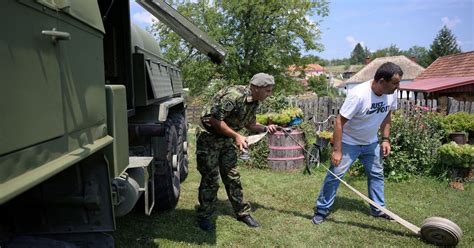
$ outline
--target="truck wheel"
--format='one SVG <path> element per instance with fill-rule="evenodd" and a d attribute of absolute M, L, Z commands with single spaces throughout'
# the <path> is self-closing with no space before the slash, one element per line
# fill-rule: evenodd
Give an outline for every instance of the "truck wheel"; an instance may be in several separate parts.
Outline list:
<path fill-rule="evenodd" d="M 175 207 L 179 199 L 180 193 L 180 176 L 178 159 L 179 141 L 176 129 L 170 118 L 165 123 L 165 134 L 163 146 L 156 146 L 155 161 L 154 162 L 156 167 L 155 172 L 155 199 L 156 207 L 161 210 L 171 209 Z"/>
<path fill-rule="evenodd" d="M 189 170 L 188 165 L 189 164 L 187 150 L 187 126 L 184 114 L 176 113 L 171 116 L 177 131 L 178 136 L 181 141 L 180 146 L 182 152 L 179 153 L 180 169 L 180 178 L 181 182 L 184 182 L 188 175 Z"/>

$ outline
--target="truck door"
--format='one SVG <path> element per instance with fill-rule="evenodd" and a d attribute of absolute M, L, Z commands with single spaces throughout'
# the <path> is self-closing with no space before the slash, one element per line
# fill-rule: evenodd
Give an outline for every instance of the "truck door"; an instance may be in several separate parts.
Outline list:
<path fill-rule="evenodd" d="M 64 127 L 59 67 L 57 49 L 56 45 L 52 42 L 51 37 L 42 33 L 57 27 L 57 13 L 33 1 L 18 1 L 10 0 L 1 4 L 0 15 L 4 19 L 0 23 L 0 29 L 2 33 L 0 39 L 0 69 L 1 73 L 0 108 L 0 157 L 11 152 L 59 137 L 64 134 Z"/>

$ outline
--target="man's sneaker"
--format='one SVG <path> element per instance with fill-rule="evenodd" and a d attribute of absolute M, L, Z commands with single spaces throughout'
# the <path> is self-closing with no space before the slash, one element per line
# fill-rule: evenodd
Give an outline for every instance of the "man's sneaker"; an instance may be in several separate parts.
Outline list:
<path fill-rule="evenodd" d="M 321 214 L 318 214 L 318 213 L 314 215 L 311 220 L 313 224 L 318 225 L 324 222 L 326 217 L 328 217 Z"/>
<path fill-rule="evenodd" d="M 214 225 L 211 220 L 207 218 L 202 218 L 204 219 L 198 219 L 198 225 L 200 228 L 201 229 L 205 231 L 211 231 L 215 229 Z"/>
<path fill-rule="evenodd" d="M 249 215 L 244 215 L 246 216 L 237 217 L 237 220 L 245 223 L 247 226 L 255 228 L 258 227 L 260 227 L 260 225 L 253 217 Z"/>
<path fill-rule="evenodd" d="M 383 218 L 383 219 L 391 221 L 395 221 L 392 217 L 384 213 L 382 213 L 378 215 L 371 215 L 374 217 L 379 218 Z"/>

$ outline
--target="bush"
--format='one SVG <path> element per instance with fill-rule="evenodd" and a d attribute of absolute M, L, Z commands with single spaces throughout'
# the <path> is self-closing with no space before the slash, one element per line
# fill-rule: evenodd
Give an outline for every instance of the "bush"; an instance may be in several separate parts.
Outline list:
<path fill-rule="evenodd" d="M 467 134 L 470 133 L 474 133 L 474 115 L 464 112 L 460 112 L 452 114 L 445 116 L 442 120 L 442 126 L 446 133 L 447 134 L 454 132 L 463 132 Z"/>
<path fill-rule="evenodd" d="M 440 160 L 440 165 L 446 168 L 474 168 L 474 145 L 459 145 L 454 142 L 450 142 L 441 146 L 438 151 Z"/>

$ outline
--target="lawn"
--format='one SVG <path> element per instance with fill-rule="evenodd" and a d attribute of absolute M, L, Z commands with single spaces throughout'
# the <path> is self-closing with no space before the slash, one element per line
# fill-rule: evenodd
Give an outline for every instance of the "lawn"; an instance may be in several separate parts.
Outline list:
<path fill-rule="evenodd" d="M 181 197 L 176 209 L 164 212 L 156 212 L 149 217 L 144 215 L 141 209 L 117 220 L 117 231 L 113 233 L 117 247 L 206 247 L 210 246 L 231 247 L 297 247 L 340 246 L 363 247 L 371 246 L 416 247 L 431 246 L 398 223 L 381 220 L 369 216 L 368 206 L 364 201 L 342 185 L 339 190 L 333 210 L 326 222 L 318 226 L 312 224 L 310 220 L 313 213 L 314 202 L 325 174 L 321 169 L 312 175 L 305 175 L 299 172 L 287 173 L 278 173 L 267 170 L 240 168 L 245 199 L 251 202 L 254 211 L 252 215 L 261 223 L 262 227 L 257 229 L 248 228 L 245 224 L 236 221 L 222 183 L 218 195 L 215 232 L 203 232 L 196 226 L 195 211 L 200 176 L 196 169 L 194 157 L 194 137 L 190 132 L 190 170 L 188 178 L 181 186 Z M 437 216 L 448 218 L 458 224 L 464 232 L 459 247 L 471 247 L 474 243 L 474 190 L 472 185 L 465 185 L 465 191 L 458 191 L 447 187 L 447 183 L 428 178 L 418 177 L 402 183 L 386 182 L 385 195 L 388 208 L 410 222 L 418 226 L 428 217 Z M 366 194 L 366 178 L 345 177 L 349 184 Z"/>

